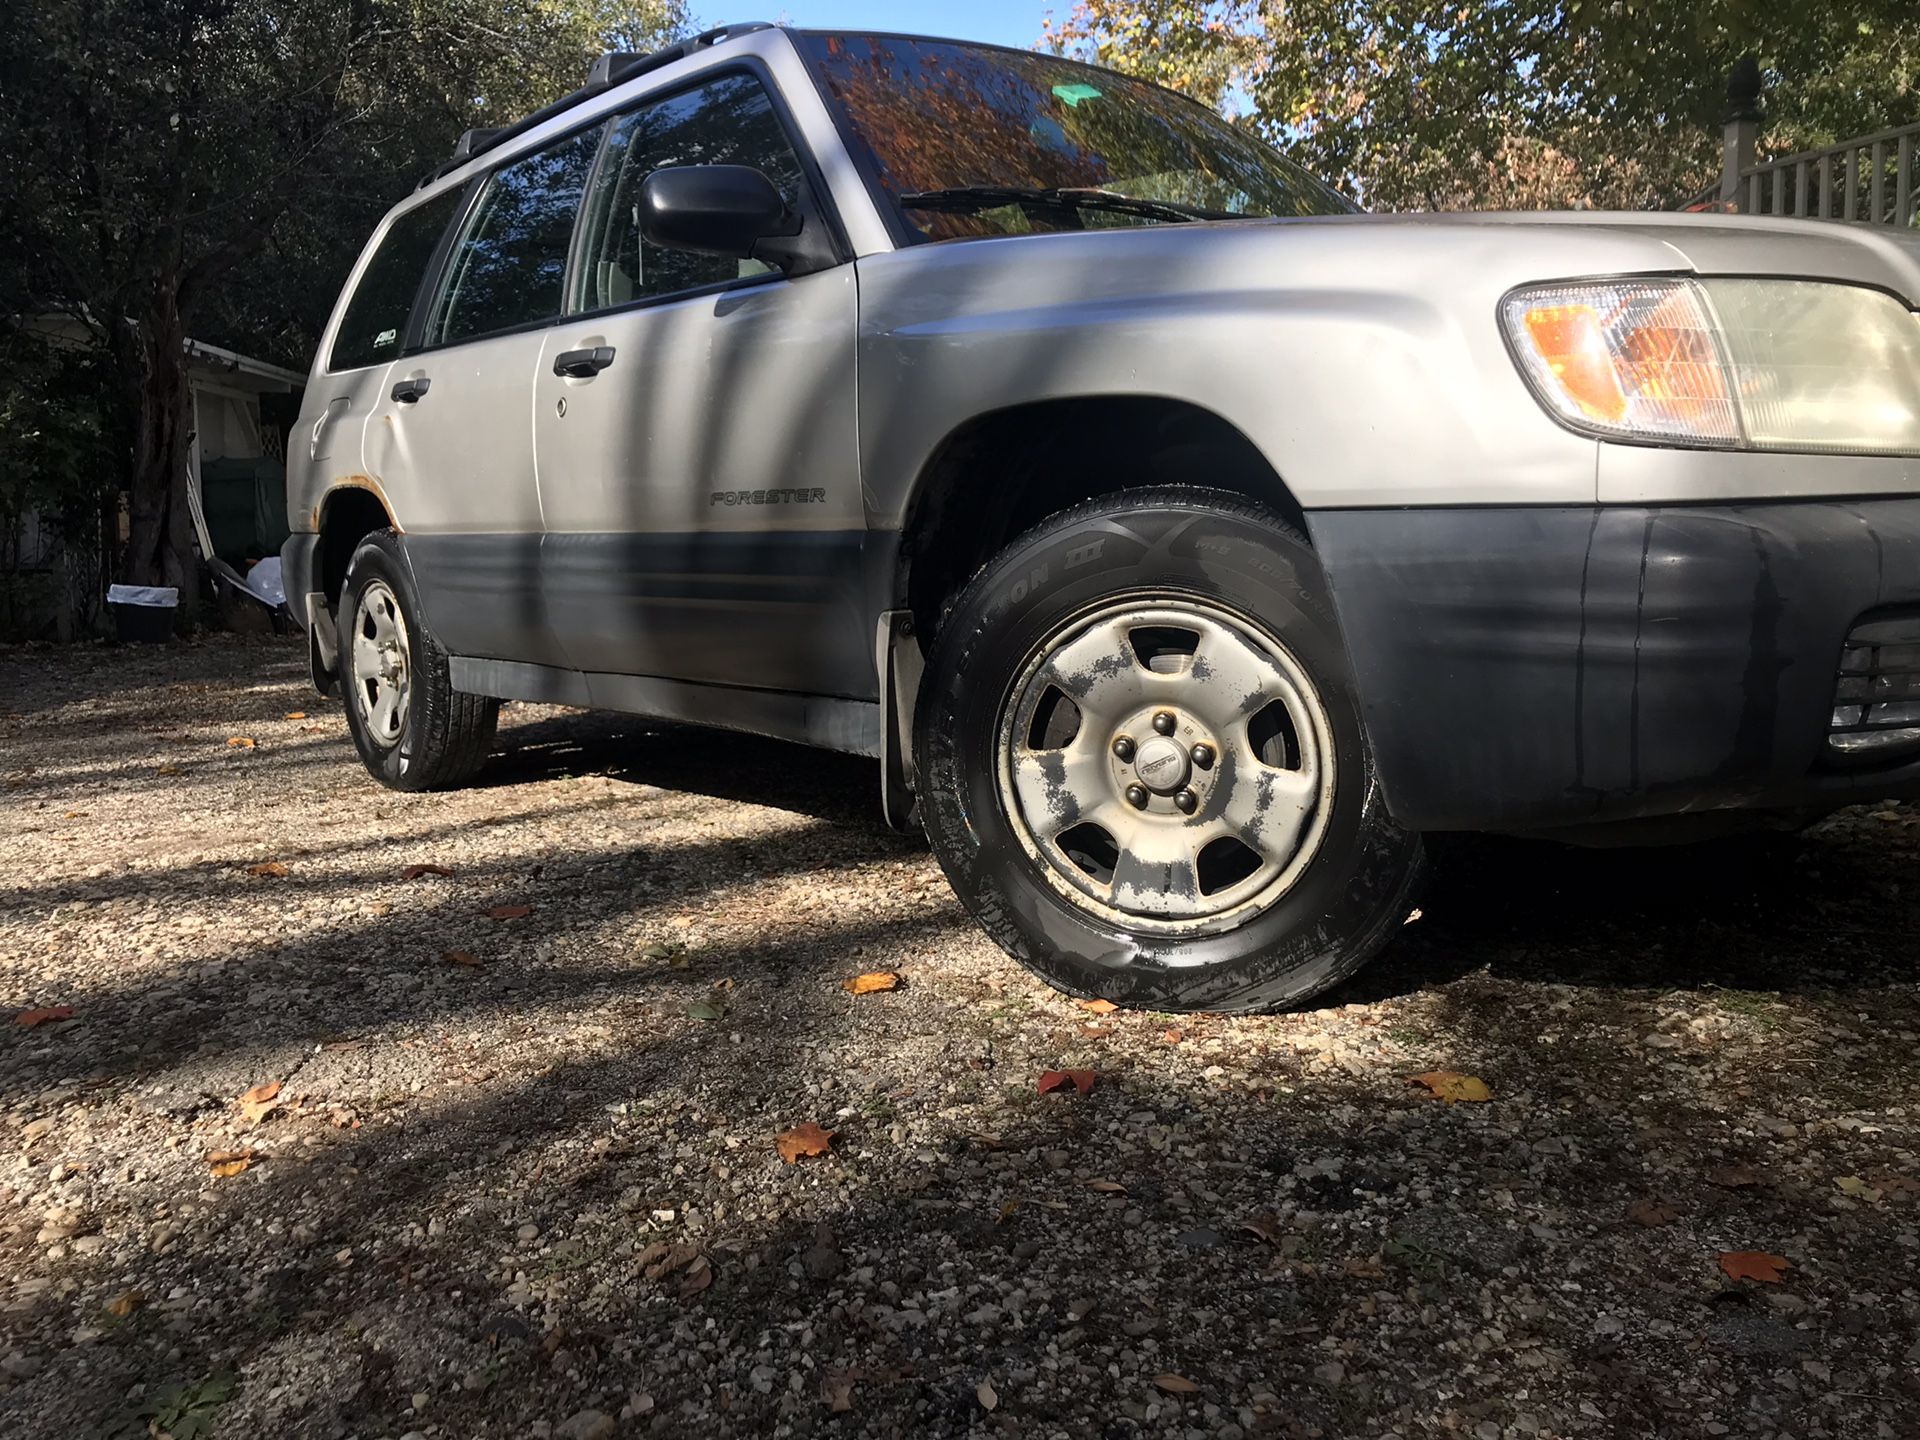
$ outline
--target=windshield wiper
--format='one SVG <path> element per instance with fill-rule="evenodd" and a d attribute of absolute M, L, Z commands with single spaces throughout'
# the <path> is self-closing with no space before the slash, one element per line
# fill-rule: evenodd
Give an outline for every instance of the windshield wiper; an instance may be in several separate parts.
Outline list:
<path fill-rule="evenodd" d="M 1171 222 L 1205 220 L 1232 220 L 1258 218 L 1241 212 L 1219 211 L 1175 202 L 1141 198 L 1093 187 L 1055 187 L 1051 188 L 975 185 L 908 193 L 899 197 L 899 203 L 906 208 L 966 212 L 1012 205 L 1035 205 L 1074 210 L 1097 210 Z"/>

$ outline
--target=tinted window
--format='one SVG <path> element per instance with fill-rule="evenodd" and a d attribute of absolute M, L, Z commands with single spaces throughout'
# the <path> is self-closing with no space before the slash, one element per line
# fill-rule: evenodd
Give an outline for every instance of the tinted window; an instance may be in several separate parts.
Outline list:
<path fill-rule="evenodd" d="M 1168 222 L 1182 217 L 1071 203 L 1071 191 L 1098 191 L 1198 212 L 1197 218 L 1317 215 L 1351 211 L 1351 204 L 1249 132 L 1186 97 L 1128 77 L 1040 53 L 893 36 L 810 34 L 802 38 L 854 153 L 899 212 L 907 238 L 917 240 Z M 1000 193 L 1011 190 L 1028 192 L 1025 200 Z"/>
<path fill-rule="evenodd" d="M 757 261 L 661 249 L 641 240 L 637 207 L 640 185 L 654 169 L 701 164 L 739 164 L 760 170 L 792 206 L 802 201 L 804 181 L 800 162 L 760 81 L 746 74 L 728 74 L 694 89 L 649 103 L 616 119 L 605 164 L 588 205 L 583 266 L 575 310 L 597 310 L 646 298 L 768 273 L 768 267 Z"/>
<path fill-rule="evenodd" d="M 452 343 L 555 317 L 560 313 L 567 254 L 576 211 L 599 141 L 602 128 L 597 126 L 512 162 L 490 176 L 453 252 L 427 329 L 426 344 Z"/>
<path fill-rule="evenodd" d="M 339 371 L 388 361 L 400 355 L 408 316 L 430 258 L 457 206 L 461 192 L 455 188 L 396 218 L 383 238 L 345 309 L 329 360 L 330 369 Z"/>

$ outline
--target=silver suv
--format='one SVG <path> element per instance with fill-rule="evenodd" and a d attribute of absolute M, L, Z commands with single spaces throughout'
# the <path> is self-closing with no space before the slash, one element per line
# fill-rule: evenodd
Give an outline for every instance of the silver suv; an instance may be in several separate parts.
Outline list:
<path fill-rule="evenodd" d="M 957 894 L 1006 950 L 1065 991 L 1165 1009 L 1250 1010 L 1294 1003 L 1349 975 L 1402 924 L 1423 869 L 1422 832 L 1483 829 L 1587 840 L 1682 837 L 1753 819 L 1800 821 L 1860 799 L 1920 792 L 1920 244 L 1837 223 L 1648 214 L 1367 216 L 1246 133 L 1171 92 L 1050 56 L 948 41 L 745 26 L 712 32 L 658 54 L 605 56 L 581 91 L 501 132 L 477 132 L 380 225 L 323 338 L 289 475 L 288 590 L 309 633 L 316 683 L 341 688 L 355 741 L 375 777 L 409 791 L 460 784 L 484 763 L 501 698 L 598 707 L 760 733 L 877 758 L 887 818 L 919 817 Z"/>

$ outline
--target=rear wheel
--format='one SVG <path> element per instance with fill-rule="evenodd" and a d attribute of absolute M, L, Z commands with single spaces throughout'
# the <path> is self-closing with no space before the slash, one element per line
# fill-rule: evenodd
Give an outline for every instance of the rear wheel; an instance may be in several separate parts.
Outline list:
<path fill-rule="evenodd" d="M 454 691 L 450 683 L 447 655 L 427 630 L 409 568 L 392 533 L 382 532 L 367 537 L 353 554 L 343 587 L 337 628 L 340 639 L 339 667 L 350 733 L 371 775 L 393 789 L 412 791 L 454 788 L 470 780 L 486 760 L 495 731 L 499 701 Z"/>
<path fill-rule="evenodd" d="M 1312 550 L 1295 530 L 1238 498 L 1197 490 L 1129 492 L 1072 509 L 1021 538 L 987 566 L 952 605 L 932 653 L 916 719 L 921 802 L 934 848 L 963 902 L 1010 953 L 1062 990 L 1158 1009 L 1260 1010 L 1296 1003 L 1352 974 L 1404 919 L 1424 863 L 1418 839 L 1394 827 L 1381 802 L 1342 647 Z"/>

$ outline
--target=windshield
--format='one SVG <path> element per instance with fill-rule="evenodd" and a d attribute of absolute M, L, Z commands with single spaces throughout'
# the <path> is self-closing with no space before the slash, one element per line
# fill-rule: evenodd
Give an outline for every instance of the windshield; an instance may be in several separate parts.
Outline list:
<path fill-rule="evenodd" d="M 895 210 L 906 240 L 937 240 L 1049 230 L 1178 223 L 1194 219 L 1319 215 L 1351 212 L 1355 206 L 1244 130 L 1180 95 L 1115 73 L 1032 52 L 907 37 L 809 33 L 798 37 L 814 65 L 856 158 Z"/>

